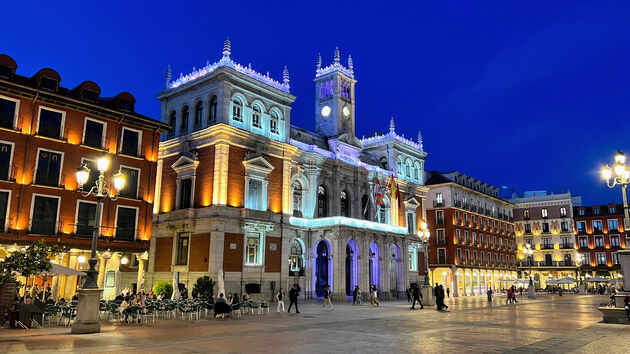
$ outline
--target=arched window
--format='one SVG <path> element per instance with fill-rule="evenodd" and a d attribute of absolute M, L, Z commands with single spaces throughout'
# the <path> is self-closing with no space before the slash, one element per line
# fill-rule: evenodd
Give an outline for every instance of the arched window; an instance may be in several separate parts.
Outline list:
<path fill-rule="evenodd" d="M 407 178 L 412 178 L 413 173 L 412 172 L 413 166 L 412 168 L 412 163 L 410 159 L 407 159 L 406 161 L 405 172 L 405 176 L 409 177 Z"/>
<path fill-rule="evenodd" d="M 189 107 L 188 106 L 184 106 L 184 107 L 182 110 L 182 118 L 181 122 L 180 129 L 182 133 L 186 133 L 188 130 L 189 109 Z"/>
<path fill-rule="evenodd" d="M 366 194 L 362 195 L 361 206 L 362 219 L 366 220 L 370 220 L 370 216 L 371 212 L 370 207 L 370 203 L 369 196 Z"/>
<path fill-rule="evenodd" d="M 215 123 L 217 118 L 217 97 L 215 96 L 213 96 L 210 101 L 209 108 L 209 123 Z"/>
<path fill-rule="evenodd" d="M 387 199 L 383 199 L 383 202 L 381 203 L 378 215 L 378 222 L 387 224 L 389 223 L 388 216 L 389 206 L 389 202 Z"/>
<path fill-rule="evenodd" d="M 293 216 L 298 217 L 302 217 L 302 187 L 299 181 L 295 181 L 292 186 L 293 190 Z"/>
<path fill-rule="evenodd" d="M 241 122 L 243 121 L 242 112 L 243 105 L 242 104 L 241 100 L 238 98 L 234 98 L 233 102 L 232 119 L 236 121 Z"/>
<path fill-rule="evenodd" d="M 279 120 L 278 115 L 275 111 L 272 111 L 271 113 L 270 126 L 270 130 L 271 132 L 276 134 L 279 132 L 278 127 Z"/>
<path fill-rule="evenodd" d="M 381 165 L 383 169 L 389 170 L 389 166 L 388 161 L 386 157 L 381 157 L 380 160 Z"/>
<path fill-rule="evenodd" d="M 400 178 L 404 177 L 403 162 L 401 158 L 398 158 L 397 161 L 396 169 L 396 173 Z"/>
<path fill-rule="evenodd" d="M 567 211 L 565 207 L 561 207 L 560 209 L 560 213 L 561 217 L 566 217 L 567 215 Z M 611 209 L 614 210 L 614 207 Z"/>
<path fill-rule="evenodd" d="M 203 111 L 203 104 L 202 102 L 198 102 L 196 106 L 195 111 L 194 127 L 200 127 L 202 123 Z"/>
<path fill-rule="evenodd" d="M 289 275 L 291 276 L 295 275 L 294 272 L 298 272 L 298 275 L 304 275 L 300 273 L 302 273 L 304 268 L 304 264 L 303 249 L 301 242 L 296 239 L 292 239 L 290 246 L 290 259 L 291 263 L 290 264 Z"/>
<path fill-rule="evenodd" d="M 523 216 L 525 220 L 529 220 L 530 218 L 530 212 L 529 210 L 525 210 L 523 213 Z"/>
<path fill-rule="evenodd" d="M 317 209 L 318 211 L 317 216 L 320 217 L 326 217 L 328 213 L 327 206 L 327 192 L 326 188 L 322 185 L 321 184 L 318 188 L 317 193 Z"/>
<path fill-rule="evenodd" d="M 261 128 L 262 127 L 261 122 L 261 110 L 259 106 L 257 105 L 253 105 L 252 125 L 257 128 Z"/>
<path fill-rule="evenodd" d="M 173 109 L 173 111 L 171 111 L 169 118 L 169 125 L 171 126 L 169 130 L 169 135 L 173 135 L 175 131 L 176 123 L 176 113 Z"/>
<path fill-rule="evenodd" d="M 416 162 L 414 165 L 414 178 L 416 181 L 420 181 L 420 177 L 421 171 L 420 164 Z"/>
<path fill-rule="evenodd" d="M 342 190 L 340 199 L 341 209 L 341 216 L 348 217 L 350 217 L 350 203 L 349 196 L 347 192 L 348 191 L 343 191 Z"/>
<path fill-rule="evenodd" d="M 542 218 L 546 218 L 544 219 L 548 218 L 548 212 L 546 208 L 544 208 L 541 210 L 541 214 Z"/>

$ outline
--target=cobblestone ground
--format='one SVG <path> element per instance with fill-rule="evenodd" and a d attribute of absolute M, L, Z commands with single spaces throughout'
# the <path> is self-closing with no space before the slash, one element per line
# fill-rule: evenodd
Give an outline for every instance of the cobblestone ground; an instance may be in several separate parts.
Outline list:
<path fill-rule="evenodd" d="M 386 302 L 377 308 L 335 303 L 335 311 L 323 311 L 319 302 L 301 305 L 301 314 L 280 314 L 246 315 L 232 319 L 203 319 L 194 321 L 162 320 L 147 324 L 106 325 L 100 334 L 74 336 L 69 334 L 69 328 L 61 326 L 47 326 L 42 329 L 21 330 L 11 329 L 0 329 L 0 352 L 73 352 L 96 353 L 118 352 L 147 353 L 193 353 L 200 352 L 223 353 L 419 353 L 461 353 L 465 352 L 498 353 L 506 352 L 519 353 L 630 353 L 630 326 L 600 323 L 602 314 L 595 307 L 607 297 L 567 295 L 562 297 L 542 295 L 535 300 L 524 299 L 513 305 L 506 305 L 502 298 L 496 298 L 492 305 L 483 297 L 456 298 L 448 301 L 449 311 L 439 312 L 433 308 L 411 311 L 407 302 Z"/>

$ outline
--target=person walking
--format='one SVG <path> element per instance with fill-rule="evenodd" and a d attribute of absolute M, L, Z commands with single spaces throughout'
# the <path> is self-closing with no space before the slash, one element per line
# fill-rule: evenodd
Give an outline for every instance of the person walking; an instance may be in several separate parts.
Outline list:
<path fill-rule="evenodd" d="M 510 287 L 507 292 L 507 295 L 506 304 L 508 304 L 512 302 L 512 287 Z"/>
<path fill-rule="evenodd" d="M 491 287 L 490 286 L 487 292 L 487 300 L 490 302 L 492 302 L 492 299 L 493 291 Z"/>
<path fill-rule="evenodd" d="M 624 301 L 624 308 L 626 313 L 627 319 L 629 322 L 630 320 L 630 294 L 629 294 L 625 296 Z"/>
<path fill-rule="evenodd" d="M 359 287 L 357 286 L 356 285 L 352 293 L 353 301 L 353 303 L 351 304 L 356 305 L 357 303 L 357 298 L 359 291 Z"/>
<path fill-rule="evenodd" d="M 298 284 L 294 284 L 292 288 L 289 293 L 290 304 L 288 308 L 287 312 L 290 313 L 291 308 L 294 304 L 295 306 L 296 313 L 301 313 L 298 309 L 298 301 L 299 293 L 300 289 Z"/>
<path fill-rule="evenodd" d="M 437 290 L 436 305 L 438 311 L 443 311 L 449 307 L 444 303 L 445 296 L 445 292 L 444 289 L 442 285 L 438 285 L 436 286 Z"/>
<path fill-rule="evenodd" d="M 332 293 L 331 288 L 330 290 L 330 285 L 327 285 L 325 289 L 324 296 L 323 309 L 325 309 L 326 304 L 329 304 L 330 308 L 330 312 L 334 310 L 331 299 Z"/>
<path fill-rule="evenodd" d="M 282 312 L 285 312 L 284 295 L 284 289 L 282 288 L 280 288 L 276 296 L 278 302 L 277 309 L 277 313 L 281 312 L 280 311 L 280 308 L 282 308 Z"/>
<path fill-rule="evenodd" d="M 516 298 L 516 289 L 514 285 L 512 285 L 512 301 L 516 303 L 518 303 L 518 300 Z"/>
<path fill-rule="evenodd" d="M 412 306 L 410 309 L 415 309 L 415 305 L 416 301 L 418 302 L 421 307 L 420 306 L 420 310 L 424 308 L 422 300 L 422 294 L 417 284 L 414 284 L 411 289 L 410 291 L 412 295 L 413 299 Z"/>
<path fill-rule="evenodd" d="M 377 289 L 375 285 L 372 285 L 371 288 L 370 292 L 371 300 L 371 306 L 379 306 L 380 304 L 380 302 L 378 298 L 378 294 Z"/>
<path fill-rule="evenodd" d="M 408 286 L 405 293 L 407 298 L 408 303 L 411 302 L 412 298 L 412 288 Z"/>
<path fill-rule="evenodd" d="M 447 287 L 446 290 L 446 295 L 449 299 L 450 297 L 450 288 Z"/>

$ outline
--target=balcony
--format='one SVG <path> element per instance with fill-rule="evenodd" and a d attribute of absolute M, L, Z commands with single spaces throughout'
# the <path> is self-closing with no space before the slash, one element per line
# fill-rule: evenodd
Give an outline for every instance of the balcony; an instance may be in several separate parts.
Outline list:
<path fill-rule="evenodd" d="M 547 234 L 551 233 L 550 232 L 550 229 L 544 229 L 543 228 L 542 233 Z"/>
<path fill-rule="evenodd" d="M 524 233 L 526 235 L 531 235 L 532 233 L 532 231 L 530 230 L 525 230 Z"/>
<path fill-rule="evenodd" d="M 589 247 L 588 243 L 584 244 L 580 244 L 579 247 L 581 249 L 588 249 Z"/>
<path fill-rule="evenodd" d="M 477 228 L 478 224 L 474 221 L 472 223 L 472 227 L 475 228 Z"/>
<path fill-rule="evenodd" d="M 600 228 L 593 228 L 593 234 L 602 234 L 603 232 L 604 231 Z"/>
<path fill-rule="evenodd" d="M 436 225 L 445 225 L 444 219 L 442 218 L 438 218 L 436 221 Z"/>
<path fill-rule="evenodd" d="M 546 250 L 550 250 L 554 249 L 554 245 L 552 244 L 543 244 L 542 246 L 541 244 L 541 249 Z"/>
<path fill-rule="evenodd" d="M 462 224 L 463 223 L 461 218 L 456 218 L 456 222 L 455 220 L 456 225 L 457 225 L 461 226 Z"/>
<path fill-rule="evenodd" d="M 473 205 L 470 207 L 470 209 L 471 211 L 476 212 L 477 212 L 477 206 Z"/>
<path fill-rule="evenodd" d="M 587 234 L 587 230 L 586 229 L 582 229 L 578 228 L 578 234 Z"/>
<path fill-rule="evenodd" d="M 469 220 L 465 220 L 464 222 L 464 226 L 466 227 L 470 227 L 470 222 Z"/>
<path fill-rule="evenodd" d="M 602 244 L 598 245 L 596 243 L 595 248 L 598 249 L 605 249 L 605 245 Z"/>
<path fill-rule="evenodd" d="M 570 243 L 565 243 L 561 244 L 560 248 L 563 249 L 572 249 L 574 248 L 574 244 Z"/>
<path fill-rule="evenodd" d="M 468 203 L 463 203 L 463 208 L 469 210 L 470 210 L 470 204 Z"/>
<path fill-rule="evenodd" d="M 446 245 L 446 239 L 438 239 L 437 242 L 438 245 Z"/>
<path fill-rule="evenodd" d="M 462 202 L 460 201 L 455 201 L 454 204 L 455 207 L 457 207 L 461 208 L 462 206 Z"/>
<path fill-rule="evenodd" d="M 609 233 L 619 233 L 619 232 L 618 228 L 613 228 L 615 229 L 611 229 L 610 228 Z"/>
<path fill-rule="evenodd" d="M 445 206 L 444 201 L 433 201 L 433 206 L 436 207 L 443 207 Z"/>

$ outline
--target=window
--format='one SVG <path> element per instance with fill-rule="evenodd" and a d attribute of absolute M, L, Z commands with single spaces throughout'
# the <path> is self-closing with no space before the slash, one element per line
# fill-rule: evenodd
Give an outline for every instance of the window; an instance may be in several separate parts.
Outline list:
<path fill-rule="evenodd" d="M 0 96 L 0 127 L 10 129 L 14 129 L 18 114 L 19 100 L 9 98 L 4 96 Z"/>
<path fill-rule="evenodd" d="M 140 170 L 138 169 L 125 166 L 121 166 L 120 169 L 125 178 L 125 184 L 123 189 L 118 192 L 120 196 L 128 198 L 137 199 L 138 195 L 139 181 L 140 174 Z"/>
<path fill-rule="evenodd" d="M 477 252 L 475 249 L 473 252 L 473 258 L 476 262 L 478 258 Z"/>
<path fill-rule="evenodd" d="M 611 252 L 612 264 L 614 265 L 618 265 L 620 264 L 619 261 L 618 253 L 617 252 L 613 252 L 612 254 Z"/>
<path fill-rule="evenodd" d="M 483 265 L 484 262 L 484 253 L 482 250 L 480 253 L 480 260 Z"/>
<path fill-rule="evenodd" d="M 0 232 L 5 232 L 6 230 L 6 224 L 8 212 L 10 197 L 10 192 L 8 191 L 0 191 Z"/>
<path fill-rule="evenodd" d="M 414 170 L 413 168 L 414 174 L 414 180 L 418 181 L 419 180 L 420 170 L 420 165 L 417 163 L 414 164 Z"/>
<path fill-rule="evenodd" d="M 318 210 L 317 216 L 320 217 L 326 217 L 328 213 L 327 208 L 327 192 L 326 188 L 322 185 L 320 185 L 317 190 L 317 212 Z"/>
<path fill-rule="evenodd" d="M 93 160 L 82 158 L 82 164 L 85 164 L 90 170 L 90 172 L 87 180 L 83 187 L 85 190 L 89 190 L 96 185 L 96 181 L 97 181 L 100 173 L 99 172 L 97 168 L 96 162 Z"/>
<path fill-rule="evenodd" d="M 184 106 L 182 110 L 182 118 L 180 124 L 180 133 L 185 134 L 183 133 L 187 133 L 188 129 L 189 112 L 189 108 L 188 106 Z"/>
<path fill-rule="evenodd" d="M 603 266 L 607 265 L 606 256 L 606 254 L 602 252 L 597 252 L 596 255 L 597 265 L 599 266 Z"/>
<path fill-rule="evenodd" d="M 35 179 L 35 184 L 47 186 L 59 186 L 60 182 L 60 177 L 62 165 L 62 160 L 63 156 L 62 153 L 49 151 L 40 149 L 38 152 L 38 158 Z"/>
<path fill-rule="evenodd" d="M 611 247 L 614 247 L 619 248 L 620 246 L 620 239 L 619 235 L 611 235 L 610 238 Z"/>
<path fill-rule="evenodd" d="M 578 211 L 578 215 L 583 216 L 585 215 L 584 209 L 579 209 Z"/>
<path fill-rule="evenodd" d="M 303 250 L 302 243 L 296 239 L 292 239 L 290 246 L 290 257 L 291 263 L 289 268 L 290 276 L 297 275 L 293 272 L 298 272 L 298 274 L 303 272 L 304 268 L 304 255 Z"/>
<path fill-rule="evenodd" d="M 263 210 L 263 181 L 256 178 L 250 177 L 247 179 L 247 191 L 245 207 L 249 209 L 258 210 Z"/>
<path fill-rule="evenodd" d="M 568 226 L 568 222 L 566 221 L 562 221 L 561 224 L 561 231 L 563 232 L 567 232 L 569 231 Z"/>
<path fill-rule="evenodd" d="M 588 238 L 586 236 L 582 236 L 578 238 L 579 243 L 579 247 L 582 248 L 588 248 Z"/>
<path fill-rule="evenodd" d="M 408 234 L 412 234 L 411 235 L 415 234 L 415 227 L 416 229 L 415 220 L 415 214 L 412 212 L 407 212 L 407 218 L 406 222 L 408 231 Z"/>
<path fill-rule="evenodd" d="M 611 232 L 616 232 L 619 230 L 618 225 L 618 220 L 616 219 L 609 219 L 608 222 L 608 231 Z"/>
<path fill-rule="evenodd" d="M 30 234 L 48 235 L 55 235 L 57 232 L 57 219 L 59 204 L 59 197 L 51 197 L 39 195 L 34 195 L 31 216 L 31 221 Z"/>
<path fill-rule="evenodd" d="M 464 233 L 464 238 L 465 242 L 470 242 L 469 235 L 469 231 L 465 230 Z"/>
<path fill-rule="evenodd" d="M 560 216 L 562 217 L 566 217 L 567 215 L 567 211 L 566 207 L 561 207 L 560 210 Z"/>
<path fill-rule="evenodd" d="M 543 208 L 541 211 L 541 215 L 543 219 L 549 218 L 548 217 L 548 212 L 546 208 Z"/>
<path fill-rule="evenodd" d="M 174 135 L 175 131 L 176 123 L 176 112 L 172 110 L 169 116 L 169 123 L 170 127 L 168 133 L 169 137 L 170 136 Z"/>
<path fill-rule="evenodd" d="M 542 225 L 542 232 L 545 233 L 549 233 L 550 231 L 549 223 L 547 222 L 543 222 Z"/>
<path fill-rule="evenodd" d="M 444 212 L 443 210 L 439 210 L 437 211 L 436 212 L 436 224 L 439 225 L 444 225 Z"/>
<path fill-rule="evenodd" d="M 524 233 L 528 234 L 532 232 L 531 225 L 532 224 L 526 223 L 528 224 L 524 224 Z"/>
<path fill-rule="evenodd" d="M 260 239 L 262 235 L 255 233 L 246 233 L 246 265 L 261 265 L 261 254 L 262 252 Z"/>
<path fill-rule="evenodd" d="M 261 128 L 262 127 L 261 122 L 261 110 L 258 105 L 254 105 L 253 108 L 252 121 L 252 125 L 257 128 Z"/>
<path fill-rule="evenodd" d="M 215 96 L 213 96 L 210 101 L 209 110 L 209 122 L 211 123 L 215 123 L 217 119 L 217 97 Z"/>
<path fill-rule="evenodd" d="M 191 203 L 192 191 L 192 178 L 187 178 L 179 181 L 180 194 L 179 195 L 179 208 L 184 209 L 192 207 Z"/>
<path fill-rule="evenodd" d="M 443 229 L 438 229 L 437 232 L 437 238 L 438 244 L 446 244 L 445 234 L 445 230 Z"/>
<path fill-rule="evenodd" d="M 611 214 L 611 215 L 616 213 L 616 209 L 615 206 L 610 206 L 609 209 L 609 214 Z"/>
<path fill-rule="evenodd" d="M 77 212 L 75 230 L 75 236 L 80 237 L 92 238 L 94 229 L 96 222 L 96 214 L 97 204 L 91 202 L 79 201 L 77 207 Z"/>
<path fill-rule="evenodd" d="M 13 75 L 13 68 L 12 68 L 8 66 L 0 65 L 0 77 L 11 79 Z"/>
<path fill-rule="evenodd" d="M 299 181 L 295 181 L 292 186 L 293 190 L 293 216 L 300 217 L 302 217 L 302 187 Z"/>
<path fill-rule="evenodd" d="M 137 224 L 137 208 L 120 206 L 120 204 L 117 208 L 116 223 L 116 228 L 115 239 L 119 241 L 133 241 L 135 240 Z"/>
<path fill-rule="evenodd" d="M 82 99 L 86 101 L 94 103 L 98 103 L 99 98 L 99 94 L 97 92 L 90 90 L 84 89 L 81 91 L 82 95 Z"/>
<path fill-rule="evenodd" d="M 341 216 L 348 217 L 350 217 L 350 204 L 349 197 L 347 191 L 342 191 L 341 193 L 340 202 L 341 212 Z"/>
<path fill-rule="evenodd" d="M 40 88 L 50 91 L 56 91 L 57 89 L 57 81 L 53 79 L 45 77 L 41 77 L 40 80 Z"/>
<path fill-rule="evenodd" d="M 362 219 L 366 220 L 370 220 L 371 210 L 371 203 L 368 195 L 364 194 L 362 197 L 361 207 L 362 213 Z M 415 233 L 415 226 L 414 229 L 411 233 Z M 409 224 L 408 222 L 408 226 L 409 228 Z"/>
<path fill-rule="evenodd" d="M 582 258 L 582 264 L 587 266 L 591 264 L 590 258 L 590 254 L 588 253 L 583 253 L 581 254 Z"/>
<path fill-rule="evenodd" d="M 457 244 L 461 244 L 461 231 L 458 229 L 457 228 L 455 234 L 456 236 Z"/>
<path fill-rule="evenodd" d="M 529 210 L 525 210 L 523 214 L 524 215 L 524 219 L 527 220 L 531 219 L 530 218 L 530 212 Z"/>
<path fill-rule="evenodd" d="M 412 271 L 416 271 L 418 270 L 417 253 L 415 249 L 411 247 L 408 249 L 409 257 L 409 270 Z"/>
<path fill-rule="evenodd" d="M 600 209 L 598 208 L 593 208 L 593 215 L 600 215 Z"/>
<path fill-rule="evenodd" d="M 176 265 L 188 265 L 189 242 L 189 238 L 190 234 L 187 232 L 183 233 L 179 233 L 177 238 L 176 261 Z"/>
<path fill-rule="evenodd" d="M 598 248 L 604 248 L 605 246 L 604 241 L 604 237 L 602 236 L 595 236 L 595 247 Z"/>
<path fill-rule="evenodd" d="M 133 130 L 129 128 L 124 127 L 123 130 L 121 139 L 122 139 L 121 145 L 121 149 L 120 153 L 125 155 L 132 156 L 139 156 L 140 152 L 141 132 L 137 130 Z"/>
<path fill-rule="evenodd" d="M 443 197 L 442 193 L 437 193 L 436 196 L 436 206 L 443 206 Z"/>
<path fill-rule="evenodd" d="M 578 221 L 577 224 L 577 228 L 579 233 L 585 233 L 587 232 L 586 227 L 586 222 L 584 221 Z"/>
<path fill-rule="evenodd" d="M 85 120 L 83 140 L 83 145 L 93 147 L 99 149 L 103 149 L 104 145 L 105 136 L 106 130 L 106 124 L 102 122 L 87 118 Z"/>
<path fill-rule="evenodd" d="M 457 259 L 458 263 L 462 263 L 462 252 L 461 248 L 458 248 L 457 251 Z"/>
<path fill-rule="evenodd" d="M 242 107 L 243 107 L 241 102 L 239 98 L 234 98 L 232 108 L 232 119 L 236 121 L 241 122 L 243 121 L 242 112 Z"/>
<path fill-rule="evenodd" d="M 195 108 L 195 112 L 194 127 L 199 127 L 202 125 L 203 113 L 203 104 L 202 102 L 198 102 Z"/>
<path fill-rule="evenodd" d="M 439 249 L 438 250 L 438 263 L 441 264 L 446 264 L 446 249 L 442 248 L 441 248 Z"/>
<path fill-rule="evenodd" d="M 602 221 L 596 220 L 598 221 L 593 221 L 593 232 L 596 233 L 602 233 L 603 230 L 602 225 Z"/>
<path fill-rule="evenodd" d="M 471 259 L 470 254 L 470 250 L 468 249 L 465 250 L 466 259 L 469 260 Z"/>
<path fill-rule="evenodd" d="M 65 117 L 65 112 L 61 111 L 54 110 L 47 108 L 40 107 L 38 123 L 38 128 L 37 133 L 38 135 L 56 139 L 61 139 L 63 134 L 63 124 Z"/>
<path fill-rule="evenodd" d="M 118 102 L 118 108 L 123 111 L 128 112 L 132 112 L 133 110 L 133 103 L 130 101 L 119 99 Z"/>
<path fill-rule="evenodd" d="M 14 143 L 0 141 L 0 180 L 9 180 L 11 176 L 12 160 Z"/>
<path fill-rule="evenodd" d="M 278 120 L 279 122 L 278 114 L 275 112 L 271 112 L 270 129 L 271 132 L 276 134 L 279 132 L 278 129 Z"/>

